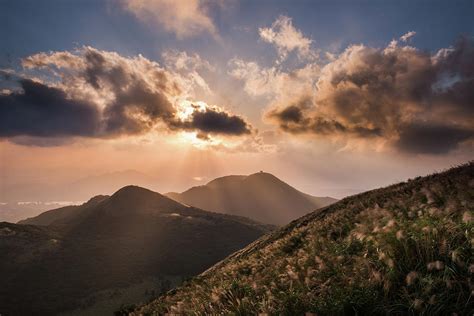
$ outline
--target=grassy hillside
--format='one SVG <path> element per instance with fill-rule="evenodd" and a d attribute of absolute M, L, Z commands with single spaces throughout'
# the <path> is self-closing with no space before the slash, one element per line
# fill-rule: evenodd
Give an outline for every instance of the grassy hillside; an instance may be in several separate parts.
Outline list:
<path fill-rule="evenodd" d="M 211 211 L 247 217 L 265 223 L 280 225 L 286 225 L 291 221 L 321 207 L 334 203 L 336 199 L 325 197 L 315 197 L 301 192 L 269 173 L 260 172 L 247 176 L 227 176 L 215 179 L 204 186 L 200 186 L 194 187 L 182 193 L 169 193 L 166 195 L 182 203 Z"/>
<path fill-rule="evenodd" d="M 473 260 L 474 232 L 473 213 L 474 209 L 474 164 L 472 163 L 438 174 L 412 180 L 350 197 L 300 218 L 281 229 L 267 235 L 221 262 L 181 287 L 136 310 L 133 315 L 153 315 L 168 312 L 183 314 L 227 314 L 244 315 L 261 313 L 275 315 L 302 315 L 307 312 L 323 315 L 346 314 L 387 314 L 472 315 L 474 311 L 474 264 Z"/>
<path fill-rule="evenodd" d="M 79 308 L 85 310 L 98 300 L 105 298 L 109 301 L 104 307 L 110 306 L 109 313 L 120 307 L 118 300 L 112 300 L 99 293 L 132 293 L 121 296 L 136 297 L 137 290 L 129 291 L 134 288 L 143 289 L 142 283 L 151 278 L 167 280 L 184 278 L 198 274 L 231 253 L 247 245 L 268 231 L 270 227 L 239 217 L 208 212 L 195 208 L 185 206 L 160 194 L 140 187 L 130 186 L 121 189 L 111 196 L 96 198 L 81 206 L 51 211 L 27 221 L 48 226 L 0 223 L 0 253 L 5 260 L 0 260 L 0 315 L 47 315 Z"/>

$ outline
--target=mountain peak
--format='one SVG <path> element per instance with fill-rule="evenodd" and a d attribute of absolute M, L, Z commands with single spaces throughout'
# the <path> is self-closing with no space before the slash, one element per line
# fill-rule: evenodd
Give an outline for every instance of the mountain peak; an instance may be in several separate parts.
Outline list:
<path fill-rule="evenodd" d="M 109 198 L 106 203 L 106 209 L 111 210 L 127 210 L 126 213 L 133 212 L 141 212 L 156 211 L 172 209 L 176 210 L 186 208 L 186 206 L 168 197 L 161 194 L 139 186 L 133 185 L 129 185 L 120 189 Z"/>
<path fill-rule="evenodd" d="M 258 179 L 274 181 L 274 180 L 281 181 L 279 178 L 272 174 L 267 172 L 261 171 L 259 171 L 259 172 L 251 174 L 246 177 L 246 179 Z"/>
<path fill-rule="evenodd" d="M 121 188 L 114 193 L 111 197 L 111 198 L 115 198 L 125 196 L 128 198 L 132 198 L 135 196 L 152 195 L 157 196 L 155 195 L 161 196 L 163 196 L 162 195 L 158 193 L 142 187 L 135 185 L 128 185 Z"/>
<path fill-rule="evenodd" d="M 202 186 L 193 187 L 182 193 L 169 193 L 168 196 L 182 203 L 211 211 L 248 217 L 263 223 L 282 225 L 287 223 L 311 211 L 327 205 L 336 200 L 329 198 L 321 198 L 308 195 L 297 190 L 270 173 L 261 171 L 247 176 L 243 175 L 233 175 L 217 178 Z"/>
<path fill-rule="evenodd" d="M 283 182 L 279 178 L 270 173 L 261 171 L 259 172 L 248 175 L 229 175 L 216 178 L 212 180 L 205 185 L 210 186 L 214 186 L 223 184 L 232 185 L 230 184 L 240 185 L 244 181 L 258 179 L 256 180 L 271 181 L 278 181 Z"/>
<path fill-rule="evenodd" d="M 154 192 L 150 190 L 139 186 L 137 185 L 128 185 L 126 186 L 125 186 L 116 191 L 116 193 L 122 192 L 125 191 L 145 191 Z"/>
<path fill-rule="evenodd" d="M 267 172 L 266 172 L 262 170 L 259 170 L 261 171 L 248 175 L 251 176 L 258 176 L 256 175 L 264 176 L 268 176 L 277 177 L 272 174 Z"/>

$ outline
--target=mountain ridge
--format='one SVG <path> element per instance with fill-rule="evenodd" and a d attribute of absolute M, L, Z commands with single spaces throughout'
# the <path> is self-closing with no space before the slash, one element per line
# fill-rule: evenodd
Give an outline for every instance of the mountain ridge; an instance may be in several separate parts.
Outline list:
<path fill-rule="evenodd" d="M 283 225 L 296 218 L 314 210 L 332 203 L 338 200 L 328 197 L 315 197 L 299 191 L 270 173 L 260 172 L 246 176 L 240 175 L 230 175 L 213 179 L 205 185 L 192 187 L 182 193 L 170 192 L 165 195 L 187 205 L 191 205 L 212 211 L 251 218 L 260 222 L 278 225 Z"/>

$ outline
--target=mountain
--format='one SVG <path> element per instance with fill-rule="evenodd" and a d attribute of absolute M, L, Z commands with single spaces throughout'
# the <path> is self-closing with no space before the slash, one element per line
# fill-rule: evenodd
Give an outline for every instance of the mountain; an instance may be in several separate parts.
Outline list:
<path fill-rule="evenodd" d="M 208 212 L 181 204 L 158 193 L 135 186 L 126 186 L 109 197 L 99 196 L 80 206 L 72 206 L 50 211 L 23 222 L 36 225 L 0 223 L 0 252 L 5 260 L 0 260 L 0 315 L 47 315 L 75 309 L 83 312 L 100 303 L 102 298 L 111 299 L 122 293 L 129 293 L 131 288 L 140 290 L 141 296 L 136 300 L 141 301 L 146 299 L 145 293 L 150 293 L 151 288 L 143 288 L 142 284 L 162 282 L 181 279 L 201 272 L 226 256 L 250 243 L 272 228 L 268 226 L 260 224 L 245 218 Z M 108 314 L 119 308 L 121 304 L 109 307 Z M 92 314 L 104 314 L 102 310 Z"/>
<path fill-rule="evenodd" d="M 167 196 L 179 202 L 212 211 L 247 217 L 264 223 L 268 223 L 278 225 L 283 225 L 309 212 L 332 203 L 337 199 L 326 197 L 316 197 L 305 194 L 297 190 L 269 173 L 260 172 L 247 176 L 227 176 L 216 179 L 203 186 L 199 186 L 193 187 L 182 193 L 168 193 Z"/>
<path fill-rule="evenodd" d="M 183 314 L 242 315 L 303 315 L 307 313 L 314 315 L 413 315 L 472 315 L 474 310 L 473 289 L 474 258 L 472 250 L 474 239 L 474 162 L 447 171 L 353 196 L 311 213 L 263 237 L 227 258 L 185 284 L 135 311 L 133 315 Z"/>

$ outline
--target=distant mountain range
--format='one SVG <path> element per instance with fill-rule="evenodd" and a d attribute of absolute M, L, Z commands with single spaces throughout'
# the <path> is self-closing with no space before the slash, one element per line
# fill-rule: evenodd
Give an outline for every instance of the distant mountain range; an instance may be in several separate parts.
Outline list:
<path fill-rule="evenodd" d="M 0 262 L 0 315 L 47 315 L 80 308 L 87 310 L 98 304 L 102 297 L 112 298 L 150 278 L 185 278 L 201 272 L 231 253 L 245 246 L 273 228 L 246 218 L 209 212 L 193 207 L 186 206 L 158 193 L 136 186 L 127 186 L 108 196 L 97 196 L 80 206 L 69 206 L 49 211 L 36 217 L 25 220 L 20 224 L 0 223 L 0 251 L 2 258 Z M 137 300 L 144 301 L 149 289 L 142 288 Z M 121 306 L 116 305 L 104 310 L 109 313 Z"/>
<path fill-rule="evenodd" d="M 283 225 L 303 215 L 308 212 L 337 201 L 329 197 L 316 197 L 308 195 L 297 190 L 270 174 L 266 173 L 257 173 L 247 176 L 227 176 L 215 179 L 206 185 L 194 187 L 182 193 L 171 192 L 165 195 L 177 201 L 210 211 L 249 217 L 265 223 Z M 67 183 L 54 184 L 48 183 L 32 183 L 2 188 L 0 196 L 0 221 L 16 222 L 26 218 L 35 216 L 51 208 L 77 204 L 97 194 L 110 194 L 122 187 L 131 184 L 149 188 L 155 190 L 159 189 L 162 180 L 133 170 L 128 170 L 87 177 Z"/>
<path fill-rule="evenodd" d="M 233 175 L 218 178 L 205 185 L 193 187 L 182 193 L 172 192 L 165 194 L 176 201 L 210 211 L 248 217 L 264 223 L 283 225 L 309 212 L 332 203 L 338 200 L 328 197 L 315 197 L 301 192 L 268 173 L 261 172 L 246 176 Z M 130 170 L 120 172 L 108 173 L 96 176 L 84 178 L 67 184 L 49 185 L 38 184 L 4 189 L 2 193 L 4 202 L 0 204 L 0 221 L 16 222 L 29 217 L 33 217 L 49 209 L 64 205 L 79 204 L 74 201 L 85 201 L 91 196 L 98 194 L 110 194 L 122 187 L 129 184 L 150 188 L 154 190 L 159 187 L 159 180 L 136 171 Z"/>
<path fill-rule="evenodd" d="M 472 315 L 474 310 L 473 289 L 474 258 L 472 250 L 474 238 L 474 162 L 441 173 L 415 179 L 350 197 L 306 215 L 284 227 L 271 233 L 232 255 L 181 287 L 136 310 L 133 315 L 195 314 L 200 315 L 428 315 Z"/>
<path fill-rule="evenodd" d="M 280 225 L 285 225 L 291 221 L 319 208 L 326 206 L 338 200 L 328 197 L 316 197 L 301 192 L 269 173 L 261 172 L 246 176 L 231 175 L 215 179 L 205 185 L 193 187 L 182 193 L 169 192 L 165 195 L 182 203 L 211 211 L 247 217 L 265 223 Z"/>

